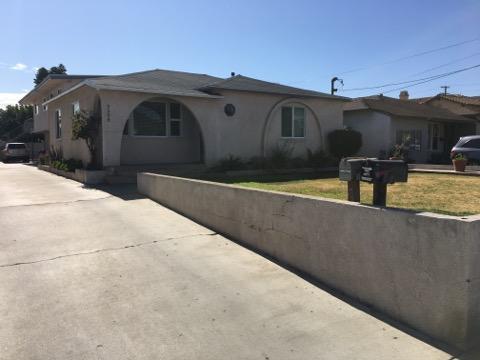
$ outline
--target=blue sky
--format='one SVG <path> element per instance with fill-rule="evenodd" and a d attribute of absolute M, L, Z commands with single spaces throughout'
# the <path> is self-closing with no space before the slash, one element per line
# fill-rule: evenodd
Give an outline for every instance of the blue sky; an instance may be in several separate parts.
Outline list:
<path fill-rule="evenodd" d="M 231 71 L 256 78 L 327 92 L 330 86 L 330 78 L 336 75 L 344 79 L 344 89 L 372 86 L 421 78 L 480 64 L 480 0 L 474 0 L 331 1 L 233 0 L 121 1 L 65 1 L 1 0 L 3 45 L 0 55 L 0 104 L 13 101 L 22 93 L 32 88 L 35 67 L 65 64 L 70 74 L 118 74 L 157 68 L 206 73 L 226 78 Z M 451 85 L 449 92 L 480 96 L 480 67 L 469 71 L 409 88 L 411 96 L 426 96 L 438 93 L 441 85 Z M 361 91 L 339 91 L 340 96 L 363 96 L 399 88 L 395 87 Z M 394 60 L 466 41 L 470 42 L 443 50 L 394 62 Z M 388 96 L 397 96 L 399 91 L 395 90 Z M 424 72 L 435 67 L 439 69 Z"/>

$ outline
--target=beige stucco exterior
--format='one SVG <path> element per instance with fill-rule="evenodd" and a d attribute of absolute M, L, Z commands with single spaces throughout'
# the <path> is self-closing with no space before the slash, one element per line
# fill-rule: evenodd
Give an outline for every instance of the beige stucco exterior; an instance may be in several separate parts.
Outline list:
<path fill-rule="evenodd" d="M 362 146 L 358 153 L 359 156 L 377 157 L 383 155 L 387 155 L 397 143 L 397 131 L 410 131 L 415 130 L 421 132 L 421 139 L 420 150 L 410 149 L 408 156 L 412 160 L 418 163 L 423 163 L 431 161 L 433 156 L 448 152 L 460 136 L 472 135 L 476 131 L 474 121 L 470 122 L 453 121 L 439 121 L 413 117 L 403 117 L 395 116 L 376 111 L 365 109 L 366 110 L 345 111 L 344 116 L 344 124 L 362 133 Z M 429 124 L 438 124 L 439 128 L 439 145 L 438 150 L 432 150 L 429 146 Z"/>
<path fill-rule="evenodd" d="M 62 150 L 65 158 L 81 159 L 84 163 L 89 163 L 89 152 L 83 140 L 72 141 L 72 104 L 78 100 L 81 110 L 92 111 L 96 100 L 100 100 L 102 117 L 100 154 L 104 167 L 135 164 L 190 163 L 203 162 L 207 165 L 213 165 L 220 160 L 231 155 L 247 160 L 252 157 L 267 156 L 271 150 L 277 146 L 287 146 L 291 148 L 293 156 L 305 157 L 308 150 L 326 149 L 326 135 L 331 131 L 343 127 L 343 100 L 317 97 L 293 97 L 282 95 L 242 91 L 224 90 L 216 97 L 167 96 L 159 94 L 125 91 L 99 90 L 85 85 L 78 86 L 62 96 L 48 100 L 48 110 L 35 117 L 35 128 L 49 131 L 49 145 Z M 160 137 L 124 135 L 124 128 L 134 109 L 143 102 L 159 99 L 181 103 L 183 110 L 182 133 L 180 137 Z M 281 138 L 281 107 L 287 105 L 293 105 L 305 108 L 305 138 Z M 62 113 L 62 134 L 60 138 L 56 138 L 55 112 L 58 108 Z M 227 116 L 224 110 L 225 104 L 234 104 L 236 111 L 233 116 Z M 77 84 L 71 81 L 67 84 L 58 83 L 64 90 Z M 39 92 L 38 99 L 45 95 Z"/>
<path fill-rule="evenodd" d="M 293 153 L 297 156 L 305 156 L 307 147 L 313 151 L 325 147 L 325 134 L 331 131 L 342 127 L 342 102 L 337 100 L 327 100 L 315 98 L 291 98 L 278 95 L 243 92 L 224 91 L 221 98 L 215 99 L 172 96 L 168 99 L 181 103 L 191 112 L 199 127 L 203 141 L 204 160 L 207 165 L 212 165 L 221 159 L 231 155 L 246 159 L 256 156 L 268 155 L 269 150 L 278 144 L 288 142 L 293 148 Z M 103 132 L 103 156 L 104 166 L 116 166 L 121 164 L 123 130 L 130 113 L 142 102 L 157 97 L 153 94 L 118 91 L 100 91 L 102 106 Z M 299 139 L 282 139 L 280 132 L 280 107 L 287 104 L 297 104 L 306 107 L 306 137 Z M 230 117 L 223 112 L 225 104 L 233 104 L 236 109 L 235 115 Z M 168 138 L 159 138 L 157 144 L 169 141 Z M 152 140 L 151 148 L 155 146 Z"/>

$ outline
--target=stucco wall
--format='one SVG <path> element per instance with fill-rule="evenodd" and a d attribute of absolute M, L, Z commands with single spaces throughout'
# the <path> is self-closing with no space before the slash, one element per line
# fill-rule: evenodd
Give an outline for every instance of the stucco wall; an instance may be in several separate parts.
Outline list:
<path fill-rule="evenodd" d="M 44 98 L 48 99 L 52 96 L 56 96 L 59 90 L 63 92 L 78 84 L 82 79 L 53 79 L 55 80 L 50 80 L 45 84 L 32 96 L 31 103 L 33 106 L 38 105 L 39 109 L 39 113 L 33 115 L 34 123 L 34 132 L 49 131 L 49 121 L 48 110 L 44 111 L 42 104 Z"/>
<path fill-rule="evenodd" d="M 378 157 L 381 151 L 388 153 L 392 146 L 392 142 L 390 130 L 391 124 L 390 116 L 381 113 L 368 110 L 361 110 L 357 111 L 344 111 L 344 125 L 362 133 L 362 146 L 356 155 L 361 156 Z"/>
<path fill-rule="evenodd" d="M 88 87 L 83 87 L 75 91 L 70 93 L 50 103 L 48 109 L 49 134 L 50 138 L 49 141 L 50 145 L 58 149 L 62 149 L 64 158 L 68 159 L 71 158 L 82 160 L 86 165 L 90 160 L 90 155 L 84 140 L 72 140 L 72 105 L 75 101 L 79 101 L 81 110 L 89 111 L 93 111 L 94 104 L 96 96 L 96 91 Z M 62 134 L 61 138 L 56 138 L 55 110 L 61 109 L 62 115 Z"/>
<path fill-rule="evenodd" d="M 326 135 L 331 131 L 342 127 L 342 108 L 343 102 L 336 100 L 314 99 L 294 99 L 276 95 L 247 93 L 226 91 L 222 93 L 223 99 L 181 97 L 173 96 L 169 98 L 185 105 L 191 112 L 195 118 L 201 130 L 204 141 L 205 162 L 209 165 L 213 165 L 219 160 L 231 155 L 247 159 L 254 156 L 260 156 L 267 153 L 276 142 L 281 142 L 280 136 L 280 113 L 278 109 L 284 104 L 295 103 L 302 103 L 308 108 L 307 115 L 307 135 L 305 139 L 297 139 L 292 143 L 298 155 L 306 154 L 306 147 L 315 150 L 324 146 Z M 102 102 L 103 128 L 103 141 L 104 164 L 108 166 L 114 166 L 120 164 L 120 158 L 123 128 L 128 117 L 135 107 L 143 101 L 150 99 L 155 95 L 129 92 L 107 91 L 100 91 Z M 235 116 L 229 117 L 224 113 L 224 106 L 229 103 L 233 104 L 236 108 Z"/>
<path fill-rule="evenodd" d="M 233 186 L 153 174 L 138 174 L 138 191 L 216 231 L 225 234 L 267 254 L 384 313 L 437 339 L 463 349 L 477 345 L 480 334 L 480 263 L 477 259 L 480 255 L 480 215 L 462 218 L 371 207 L 351 203 L 297 195 L 248 189 Z"/>

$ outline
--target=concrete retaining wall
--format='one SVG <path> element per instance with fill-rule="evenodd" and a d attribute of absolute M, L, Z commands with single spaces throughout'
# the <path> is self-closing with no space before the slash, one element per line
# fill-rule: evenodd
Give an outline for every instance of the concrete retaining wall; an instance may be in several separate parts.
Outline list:
<path fill-rule="evenodd" d="M 94 170 L 76 169 L 75 172 L 69 172 L 57 169 L 47 165 L 38 165 L 38 168 L 41 170 L 47 171 L 55 174 L 61 176 L 83 183 L 89 185 L 93 185 L 102 184 L 105 180 L 106 175 L 106 171 L 102 170 Z"/>
<path fill-rule="evenodd" d="M 462 349 L 468 349 L 479 342 L 480 333 L 480 216 L 455 217 L 371 207 L 345 202 L 305 196 L 249 189 L 233 186 L 154 174 L 142 173 L 137 178 L 139 192 L 185 215 L 206 226 L 258 249 L 289 265 L 366 304 L 437 339 Z"/>

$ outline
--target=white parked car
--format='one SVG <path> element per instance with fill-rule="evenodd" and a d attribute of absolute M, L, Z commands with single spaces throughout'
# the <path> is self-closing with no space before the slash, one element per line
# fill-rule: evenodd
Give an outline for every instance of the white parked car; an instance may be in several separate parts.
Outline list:
<path fill-rule="evenodd" d="M 19 161 L 28 162 L 30 159 L 29 153 L 25 143 L 7 143 L 2 151 L 1 149 L 0 157 L 3 162 L 7 162 L 12 160 L 15 161 Z"/>

